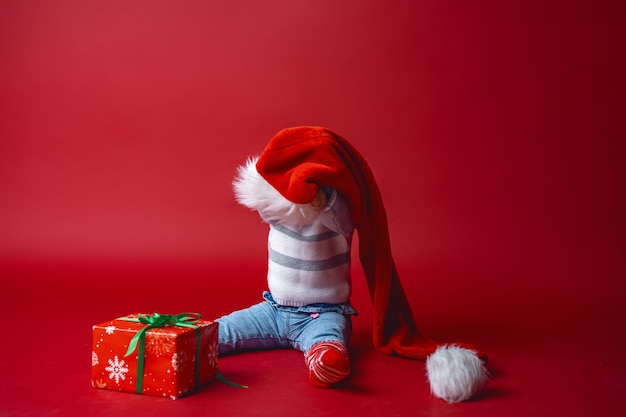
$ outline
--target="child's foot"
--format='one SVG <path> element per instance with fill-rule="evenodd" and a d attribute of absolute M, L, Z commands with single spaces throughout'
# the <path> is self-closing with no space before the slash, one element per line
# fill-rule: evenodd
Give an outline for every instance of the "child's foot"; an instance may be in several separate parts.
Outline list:
<path fill-rule="evenodd" d="M 327 388 L 339 382 L 348 376 L 351 369 L 348 351 L 345 345 L 336 341 L 318 342 L 310 348 L 305 357 L 305 359 L 309 372 L 309 378 L 314 385 L 321 388 Z"/>

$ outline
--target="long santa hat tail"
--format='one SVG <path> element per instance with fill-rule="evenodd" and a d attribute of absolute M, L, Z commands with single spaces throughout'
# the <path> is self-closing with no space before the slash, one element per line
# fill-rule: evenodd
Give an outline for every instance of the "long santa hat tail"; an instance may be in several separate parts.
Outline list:
<path fill-rule="evenodd" d="M 427 373 L 433 394 L 449 402 L 463 401 L 475 395 L 482 387 L 486 379 L 485 356 L 475 350 L 472 346 L 464 344 L 442 345 L 421 333 L 416 324 L 408 301 L 400 281 L 392 255 L 386 214 L 381 195 L 371 169 L 361 154 L 342 137 L 326 128 L 305 126 L 283 129 L 272 138 L 256 162 L 256 171 L 263 178 L 286 199 L 297 205 L 305 205 L 312 202 L 316 197 L 318 186 L 333 187 L 348 200 L 359 236 L 359 257 L 366 278 L 373 307 L 373 344 L 381 353 L 426 361 Z"/>

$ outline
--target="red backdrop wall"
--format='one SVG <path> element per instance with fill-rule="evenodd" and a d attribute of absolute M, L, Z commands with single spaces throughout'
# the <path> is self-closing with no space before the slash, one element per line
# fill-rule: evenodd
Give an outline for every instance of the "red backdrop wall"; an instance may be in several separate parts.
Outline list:
<path fill-rule="evenodd" d="M 131 268 L 165 268 L 155 278 L 164 282 L 191 270 L 194 286 L 231 291 L 229 308 L 247 303 L 236 298 L 250 286 L 250 300 L 262 289 L 266 229 L 256 216 L 234 202 L 230 184 L 236 168 L 248 155 L 260 152 L 269 138 L 282 127 L 306 124 L 328 126 L 350 140 L 368 159 L 378 179 L 387 208 L 394 254 L 409 294 L 425 303 L 417 309 L 436 306 L 442 299 L 429 300 L 429 290 L 447 290 L 446 307 L 461 314 L 477 304 L 484 306 L 466 320 L 482 319 L 485 325 L 506 321 L 559 323 L 566 312 L 579 319 L 591 308 L 603 318 L 625 315 L 626 181 L 624 154 L 625 89 L 624 6 L 618 2 L 479 1 L 475 2 L 369 1 L 263 2 L 66 1 L 3 1 L 0 7 L 0 269 L 8 277 L 5 284 L 26 292 L 35 288 L 75 288 L 106 276 L 97 268 L 117 265 L 125 280 L 136 280 Z M 87 273 L 44 273 L 51 264 Z M 236 281 L 210 274 L 213 269 L 235 271 Z M 37 267 L 40 271 L 24 276 L 14 271 Z M 260 273 L 242 274 L 246 267 Z"/>
<path fill-rule="evenodd" d="M 209 263 L 263 256 L 263 229 L 255 216 L 234 205 L 230 185 L 236 165 L 261 150 L 268 139 L 282 127 L 306 124 L 329 126 L 351 140 L 366 156 L 377 175 L 386 203 L 397 262 L 414 265 L 455 265 L 464 270 L 506 268 L 482 281 L 483 285 L 513 286 L 551 283 L 614 296 L 616 286 L 623 290 L 625 237 L 624 100 L 623 8 L 606 2 L 593 6 L 537 2 L 481 2 L 469 5 L 440 2 L 289 2 L 221 4 L 217 2 L 17 2 L 3 2 L 1 15 L 0 124 L 0 254 L 9 259 L 99 260 L 104 262 L 165 260 Z"/>

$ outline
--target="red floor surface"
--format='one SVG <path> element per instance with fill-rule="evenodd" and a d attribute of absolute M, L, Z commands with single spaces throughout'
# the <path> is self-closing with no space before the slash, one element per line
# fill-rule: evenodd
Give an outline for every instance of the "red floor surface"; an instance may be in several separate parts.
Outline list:
<path fill-rule="evenodd" d="M 626 160 L 625 2 L 517 1 L 226 1 L 8 0 L 0 2 L 0 314 L 4 322 L 0 350 L 0 416 L 281 416 L 626 416 Z M 222 358 L 219 365 L 226 377 L 250 387 L 244 391 L 218 383 L 177 401 L 94 389 L 90 382 L 91 325 L 127 314 L 197 312 L 210 319 L 257 302 L 265 286 L 266 229 L 259 218 L 234 202 L 230 184 L 238 164 L 259 151 L 280 128 L 304 124 L 325 126 L 342 134 L 362 152 L 376 175 L 387 210 L 393 254 L 420 330 L 444 342 L 471 342 L 488 354 L 491 379 L 479 399 L 451 406 L 430 396 L 422 363 L 379 355 L 371 348 L 371 310 L 360 266 L 354 257 L 354 304 L 359 310 L 352 347 L 354 373 L 340 388 L 317 390 L 307 380 L 302 355 L 293 351 L 258 352 Z"/>
<path fill-rule="evenodd" d="M 423 363 L 380 355 L 372 350 L 369 334 L 371 328 L 363 284 L 358 286 L 355 301 L 362 314 L 356 319 L 353 346 L 354 373 L 341 387 L 325 390 L 316 389 L 307 380 L 301 353 L 293 351 L 252 352 L 220 359 L 219 367 L 228 378 L 250 387 L 245 390 L 215 383 L 187 397 L 174 400 L 94 389 L 90 384 L 91 325 L 134 311 L 179 312 L 193 310 L 210 319 L 257 298 L 256 288 L 242 289 L 236 282 L 249 274 L 262 274 L 264 270 L 233 265 L 122 267 L 99 265 L 21 265 L 9 269 L 1 311 L 6 323 L 2 354 L 1 411 L 3 416 L 99 415 L 181 415 L 257 416 L 290 414 L 297 410 L 299 415 L 422 416 L 620 416 L 626 407 L 626 361 L 624 357 L 624 307 L 613 303 L 617 300 L 591 301 L 586 297 L 556 303 L 521 291 L 516 295 L 485 289 L 473 295 L 473 300 L 460 302 L 468 293 L 448 288 L 463 278 L 443 271 L 439 284 L 428 285 L 424 290 L 446 294 L 447 306 L 418 291 L 419 285 L 408 285 L 424 330 L 443 341 L 464 340 L 473 342 L 489 353 L 491 378 L 481 397 L 469 402 L 450 405 L 429 396 Z M 217 276 L 230 278 L 213 287 L 209 282 Z"/>

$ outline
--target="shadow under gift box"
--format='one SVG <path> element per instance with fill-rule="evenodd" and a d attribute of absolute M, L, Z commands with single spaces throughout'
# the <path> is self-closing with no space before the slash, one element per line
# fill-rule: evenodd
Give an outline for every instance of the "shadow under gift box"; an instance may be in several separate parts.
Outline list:
<path fill-rule="evenodd" d="M 178 316 L 142 315 L 138 314 L 116 319 L 93 326 L 92 377 L 92 387 L 166 397 L 177 398 L 216 379 L 218 354 L 218 323 L 196 319 L 180 325 L 172 325 L 150 328 L 149 324 L 139 322 L 138 317 L 176 317 Z M 134 336 L 137 342 L 136 348 L 126 357 L 127 351 Z M 141 350 L 144 351 L 143 373 L 138 370 L 141 366 L 139 356 Z M 141 331 L 145 332 L 145 342 L 140 342 L 136 335 Z"/>

